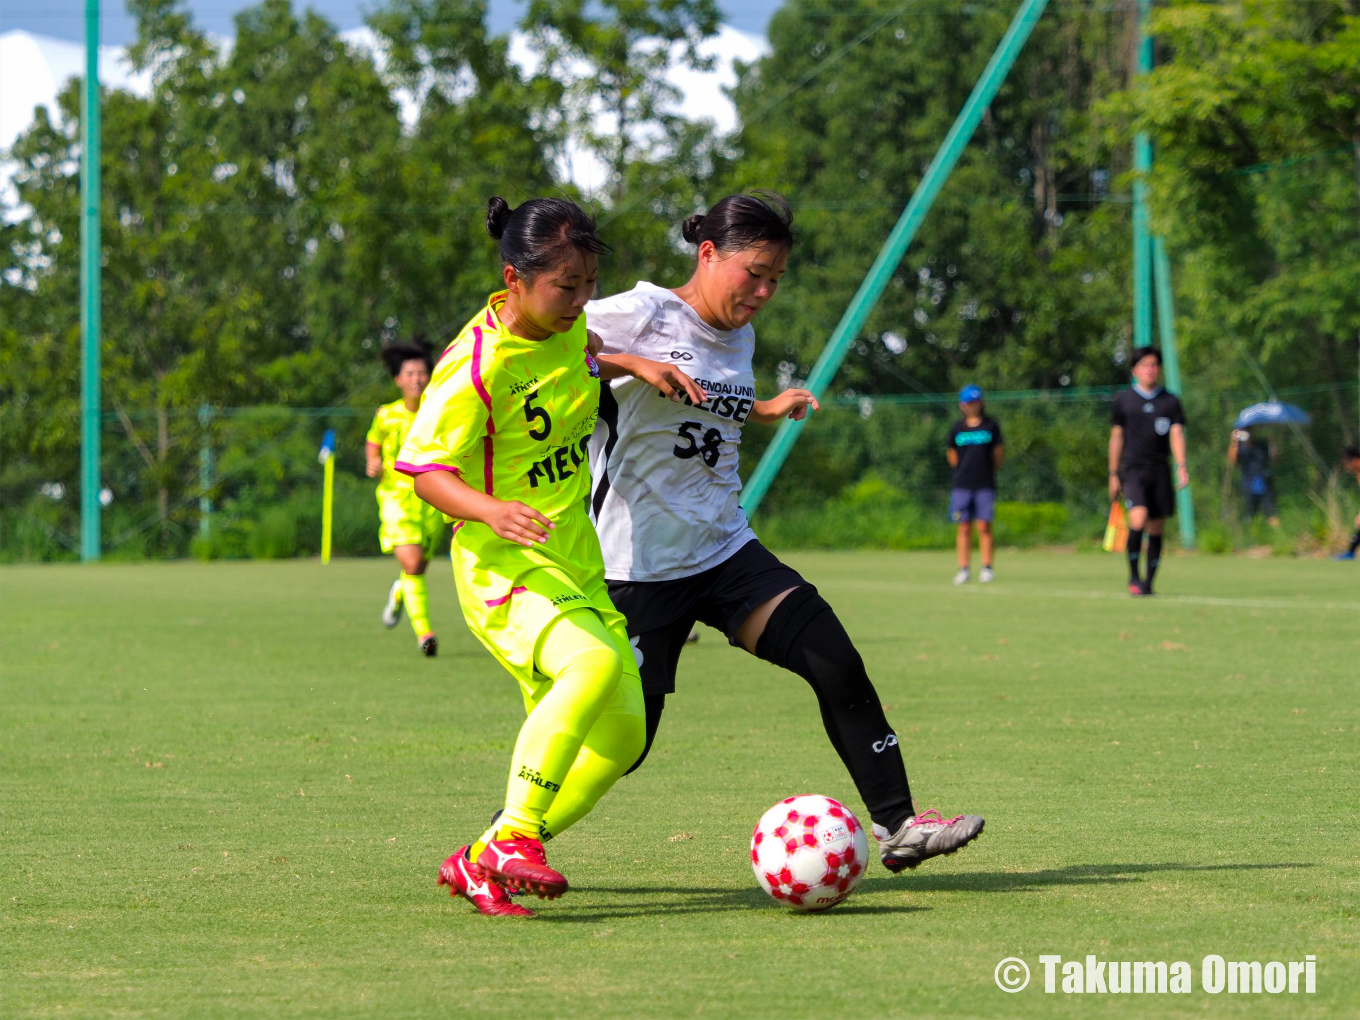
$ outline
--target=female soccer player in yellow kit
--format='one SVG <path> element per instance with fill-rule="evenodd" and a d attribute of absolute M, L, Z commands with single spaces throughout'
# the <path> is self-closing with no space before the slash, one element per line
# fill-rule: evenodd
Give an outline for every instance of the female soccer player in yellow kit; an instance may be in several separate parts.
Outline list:
<path fill-rule="evenodd" d="M 422 653 L 429 658 L 437 655 L 437 639 L 430 626 L 425 572 L 446 526 L 441 514 L 415 494 L 412 479 L 395 470 L 395 461 L 419 407 L 422 396 L 430 380 L 432 360 L 427 349 L 414 343 L 389 345 L 380 354 L 402 395 L 400 399 L 379 407 L 366 438 L 367 476 L 381 478 L 376 494 L 380 512 L 380 544 L 384 553 L 394 553 L 400 568 L 400 577 L 392 585 L 381 617 L 388 629 L 396 626 L 404 609 L 407 613 Z"/>
<path fill-rule="evenodd" d="M 550 899 L 567 891 L 567 879 L 546 864 L 543 842 L 581 818 L 634 762 L 643 749 L 645 726 L 640 680 L 623 619 L 609 600 L 599 543 L 585 507 L 591 481 L 585 455 L 598 413 L 601 369 L 591 353 L 583 310 L 596 285 L 598 254 L 609 250 L 596 235 L 593 220 L 569 200 L 533 199 L 512 210 L 501 198 L 489 201 L 487 232 L 499 241 L 506 290 L 492 295 L 441 358 L 397 462 L 397 469 L 414 477 L 416 493 L 455 522 L 451 556 L 462 609 L 469 628 L 519 682 L 528 714 L 513 751 L 505 808 L 486 833 L 445 860 L 438 879 L 486 914 L 532 914 L 509 899 L 508 890 L 526 890 Z M 703 392 L 675 368 L 637 358 L 610 366 L 607 375 L 637 375 L 670 396 L 681 386 L 696 400 Z"/>

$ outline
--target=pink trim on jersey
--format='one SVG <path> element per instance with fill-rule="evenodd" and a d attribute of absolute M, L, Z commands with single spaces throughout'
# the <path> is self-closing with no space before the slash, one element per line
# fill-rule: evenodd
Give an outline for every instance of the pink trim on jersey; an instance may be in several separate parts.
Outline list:
<path fill-rule="evenodd" d="M 485 603 L 488 608 L 496 608 L 508 602 L 513 595 L 521 594 L 527 592 L 528 588 L 521 586 L 512 589 L 510 593 L 502 597 L 491 600 L 485 600 Z"/>
<path fill-rule="evenodd" d="M 398 472 L 410 476 L 436 471 L 447 471 L 457 475 L 461 473 L 458 468 L 440 464 L 430 464 L 418 465 L 399 460 L 394 463 L 394 469 Z"/>
<path fill-rule="evenodd" d="M 464 521 L 459 521 L 454 524 L 450 533 L 451 537 L 457 534 L 457 532 L 468 522 Z"/>
<path fill-rule="evenodd" d="M 494 453 L 493 446 L 494 424 L 491 399 L 482 379 L 481 366 L 483 335 L 481 327 L 473 326 L 474 342 L 470 371 L 472 383 L 488 412 L 487 433 L 483 440 L 484 450 L 484 491 L 489 495 L 493 495 L 493 469 Z"/>

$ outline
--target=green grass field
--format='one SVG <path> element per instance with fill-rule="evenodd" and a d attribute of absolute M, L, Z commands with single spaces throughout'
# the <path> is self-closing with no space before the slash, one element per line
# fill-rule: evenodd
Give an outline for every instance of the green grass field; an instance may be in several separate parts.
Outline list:
<path fill-rule="evenodd" d="M 948 554 L 814 554 L 790 557 L 841 611 L 899 731 L 918 803 L 986 815 L 986 834 L 966 851 L 894 878 L 875 863 L 852 900 L 825 915 L 793 916 L 763 897 L 746 863 L 750 829 L 764 809 L 789 793 L 824 792 L 861 810 L 802 682 L 729 647 L 711 630 L 689 651 L 652 759 L 549 850 L 575 888 L 531 921 L 484 919 L 434 887 L 437 863 L 479 831 L 499 801 L 521 708 L 515 687 L 462 627 L 447 569 L 435 568 L 431 593 L 443 649 L 437 661 L 419 659 L 408 627 L 385 633 L 376 618 L 393 570 L 385 561 L 19 567 L 0 570 L 3 685 L 3 964 L 0 1011 L 5 1017 L 985 1017 L 1070 1016 L 1354 1017 L 1360 1015 L 1360 570 L 1332 562 L 1175 557 L 1164 566 L 1160 599 L 1135 603 L 1121 595 L 1121 562 L 1105 555 L 1003 554 L 996 584 L 952 589 Z M 1191 962 L 1192 995 L 1045 995 L 1038 956 Z M 1200 989 L 1200 960 L 1211 952 L 1233 960 L 1317 960 L 1317 994 L 1211 995 Z M 998 991 L 992 969 L 1008 955 L 1026 959 L 1035 979 L 1018 995 Z"/>

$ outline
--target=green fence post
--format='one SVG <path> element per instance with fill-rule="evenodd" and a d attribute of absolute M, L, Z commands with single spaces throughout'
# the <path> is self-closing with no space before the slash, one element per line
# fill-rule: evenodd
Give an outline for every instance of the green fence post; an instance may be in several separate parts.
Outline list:
<path fill-rule="evenodd" d="M 199 537 L 205 541 L 210 538 L 212 507 L 212 502 L 209 494 L 212 480 L 212 466 L 213 462 L 210 427 L 213 416 L 213 409 L 210 405 L 204 404 L 199 407 L 197 416 L 202 430 L 200 440 L 199 463 L 199 478 L 200 496 L 198 502 L 200 514 L 199 523 Z"/>
<path fill-rule="evenodd" d="M 972 135 L 986 108 L 990 105 L 1047 4 L 1047 0 L 1024 0 L 965 104 L 928 167 L 922 179 L 815 364 L 805 386 L 820 398 L 828 387 L 897 268 L 908 247 Z M 785 420 L 744 488 L 741 504 L 749 517 L 755 513 L 806 423 Z"/>
<path fill-rule="evenodd" d="M 1133 166 L 1135 177 L 1133 187 L 1133 347 L 1152 346 L 1152 259 L 1148 213 L 1146 201 L 1147 193 L 1146 177 L 1151 167 L 1152 158 L 1151 143 L 1148 134 L 1139 131 L 1134 139 Z M 1143 33 L 1144 20 L 1150 7 L 1150 0 L 1138 0 L 1138 74 L 1147 74 L 1153 68 L 1153 41 Z"/>
<path fill-rule="evenodd" d="M 99 0 L 86 0 L 85 15 L 86 69 L 82 101 L 81 260 L 82 405 L 80 554 L 82 561 L 98 561 L 101 551 L 101 327 L 100 304 L 101 242 L 101 102 L 98 72 Z"/>
<path fill-rule="evenodd" d="M 1183 389 L 1175 330 L 1174 306 L 1168 259 L 1163 238 L 1155 235 L 1152 240 L 1158 321 L 1167 391 L 1183 397 Z M 1193 549 L 1197 540 L 1194 508 L 1191 489 L 1188 484 L 1185 488 L 1177 490 L 1177 515 L 1182 548 Z"/>

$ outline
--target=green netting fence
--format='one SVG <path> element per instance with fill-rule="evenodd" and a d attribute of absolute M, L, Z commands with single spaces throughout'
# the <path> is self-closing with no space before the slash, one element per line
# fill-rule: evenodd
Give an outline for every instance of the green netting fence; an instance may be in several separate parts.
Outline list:
<path fill-rule="evenodd" d="M 103 548 L 105 558 L 275 558 L 316 555 L 320 545 L 322 469 L 317 456 L 325 429 L 336 429 L 337 449 L 334 555 L 378 555 L 375 482 L 364 476 L 364 437 L 375 406 L 355 403 L 317 409 L 274 406 L 117 409 L 103 416 Z M 954 541 L 947 511 L 951 474 L 944 453 L 945 434 L 958 413 L 952 394 L 861 395 L 847 392 L 828 402 L 805 433 L 754 522 L 763 539 L 780 548 L 945 548 Z M 1313 419 L 1308 427 L 1269 429 L 1274 451 L 1272 486 L 1279 524 L 1247 519 L 1238 475 L 1225 460 L 1232 420 L 1241 408 L 1266 398 L 1263 392 L 1195 394 L 1187 400 L 1188 434 L 1201 548 L 1214 553 L 1256 545 L 1294 553 L 1331 549 L 1348 534 L 1360 493 L 1337 469 L 1340 448 L 1356 441 L 1357 385 L 1351 384 L 1278 391 L 1280 399 L 1302 406 Z M 1004 545 L 1062 544 L 1095 547 L 1108 510 L 1105 491 L 1110 402 L 1117 388 L 990 393 L 987 410 L 1002 424 L 1008 456 L 998 478 L 998 540 Z M 75 560 L 79 528 L 77 417 L 10 407 L 0 417 L 0 561 Z M 751 470 L 774 429 L 748 424 L 743 449 L 744 470 Z"/>

